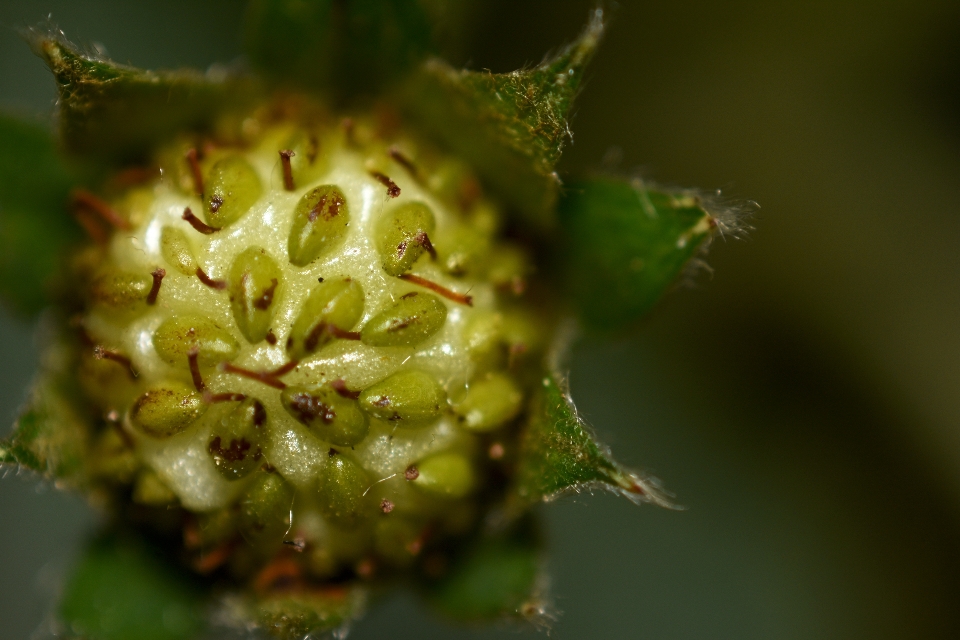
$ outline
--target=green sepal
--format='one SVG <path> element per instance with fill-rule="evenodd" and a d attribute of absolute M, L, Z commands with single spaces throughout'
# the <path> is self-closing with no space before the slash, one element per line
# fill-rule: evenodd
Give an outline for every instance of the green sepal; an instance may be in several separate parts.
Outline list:
<path fill-rule="evenodd" d="M 169 141 L 178 132 L 209 129 L 218 117 L 226 113 L 240 113 L 250 108 L 261 95 L 257 82 L 250 77 L 212 70 L 206 74 L 192 70 L 152 72 L 114 63 L 84 54 L 57 37 L 41 36 L 34 39 L 34 48 L 51 69 L 58 86 L 60 112 L 59 117 L 61 136 L 66 149 L 71 152 L 116 161 L 143 160 L 156 145 Z"/>
<path fill-rule="evenodd" d="M 500 197 L 523 214 L 529 223 L 539 227 L 551 227 L 560 183 L 555 167 L 570 136 L 568 115 L 583 81 L 585 67 L 594 54 L 604 31 L 602 10 L 597 10 L 578 39 L 536 67 L 502 74 L 454 69 L 439 59 L 429 59 L 407 87 L 403 99 L 411 115 L 442 142 L 471 163 Z"/>
<path fill-rule="evenodd" d="M 325 92 L 340 97 L 375 94 L 384 86 L 398 81 L 432 50 L 432 28 L 426 8 L 418 0 L 250 0 L 245 21 L 245 44 L 250 59 L 265 75 L 283 84 L 314 92 Z"/>
<path fill-rule="evenodd" d="M 299 640 L 303 638 L 347 629 L 350 624 L 361 617 L 366 607 L 367 594 L 365 589 L 349 585 L 335 585 L 327 587 L 255 597 L 248 603 L 248 616 L 256 626 L 277 640 Z"/>
<path fill-rule="evenodd" d="M 542 566 L 543 544 L 536 518 L 529 513 L 506 530 L 480 533 L 459 550 L 443 575 L 426 583 L 426 597 L 428 602 L 442 614 L 460 621 L 475 622 L 507 618 L 542 622 L 548 616 Z"/>
<path fill-rule="evenodd" d="M 57 155 L 52 137 L 44 128 L 0 114 L 0 295 L 14 310 L 26 314 L 36 313 L 47 303 L 52 280 L 68 247 L 82 239 L 80 228 L 64 209 L 73 180 L 69 171 Z"/>
<path fill-rule="evenodd" d="M 623 467 L 614 460 L 609 450 L 598 442 L 589 428 L 579 416 L 566 388 L 566 382 L 553 372 L 545 374 L 529 408 L 528 420 L 521 436 L 516 472 L 507 502 L 507 514 L 521 513 L 532 505 L 542 501 L 550 501 L 566 493 L 603 488 L 625 497 L 636 503 L 648 502 L 667 507 L 674 507 L 653 481 Z"/>
<path fill-rule="evenodd" d="M 194 577 L 182 569 L 176 561 L 162 557 L 161 551 L 134 537 L 111 533 L 96 540 L 88 547 L 67 582 L 59 607 L 59 617 L 67 636 L 87 640 L 186 640 L 196 637 L 204 625 L 204 607 L 206 603 L 202 588 Z"/>
<path fill-rule="evenodd" d="M 93 419 L 75 380 L 76 368 L 76 352 L 74 347 L 61 341 L 47 348 L 41 372 L 34 384 L 27 403 L 15 422 L 13 435 L 0 441 L 0 464 L 27 468 L 62 486 L 85 489 L 87 483 L 86 450 L 93 427 Z"/>
<path fill-rule="evenodd" d="M 592 329 L 607 331 L 629 326 L 650 310 L 712 237 L 718 222 L 704 207 L 699 197 L 691 192 L 673 192 L 649 187 L 639 180 L 602 177 L 582 181 L 567 185 L 558 209 L 563 240 L 556 255 L 557 270 L 574 301 L 585 324 Z"/>

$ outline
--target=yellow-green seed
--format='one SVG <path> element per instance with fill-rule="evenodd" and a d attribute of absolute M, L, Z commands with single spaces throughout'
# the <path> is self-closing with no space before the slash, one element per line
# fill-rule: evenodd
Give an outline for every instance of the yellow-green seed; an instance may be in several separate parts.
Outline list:
<path fill-rule="evenodd" d="M 374 548 L 378 556 L 388 564 L 398 568 L 409 567 L 420 553 L 424 543 L 425 533 L 423 523 L 418 523 L 397 514 L 392 514 L 378 519 L 374 535 Z"/>
<path fill-rule="evenodd" d="M 469 227 L 461 225 L 439 237 L 437 244 L 438 257 L 441 265 L 449 274 L 456 276 L 463 276 L 477 271 L 483 263 L 489 250 L 489 239 L 487 235 Z"/>
<path fill-rule="evenodd" d="M 396 373 L 363 391 L 359 399 L 361 407 L 372 416 L 386 420 L 399 420 L 403 426 L 417 426 L 438 418 L 446 405 L 446 393 L 437 380 L 429 374 L 419 371 L 411 370 Z"/>
<path fill-rule="evenodd" d="M 346 198 L 341 190 L 333 185 L 324 185 L 307 192 L 297 203 L 288 240 L 289 261 L 296 266 L 305 266 L 334 246 L 344 237 L 350 220 L 349 209 Z"/>
<path fill-rule="evenodd" d="M 354 527 L 370 510 L 370 500 L 364 494 L 371 485 L 371 481 L 365 470 L 357 463 L 340 452 L 331 449 L 330 454 L 318 476 L 318 505 L 325 518 L 335 525 L 346 528 Z"/>
<path fill-rule="evenodd" d="M 328 164 L 328 155 L 321 147 L 321 143 L 316 135 L 297 132 L 288 139 L 283 149 L 293 151 L 290 161 L 292 174 L 296 188 L 306 187 L 312 182 L 320 177 L 326 172 Z"/>
<path fill-rule="evenodd" d="M 402 296 L 395 304 L 370 319 L 361 331 L 361 339 L 364 343 L 376 346 L 414 346 L 432 336 L 442 328 L 446 319 L 447 309 L 444 303 L 435 295 L 421 292 L 412 292 Z"/>
<path fill-rule="evenodd" d="M 204 199 L 206 222 L 213 227 L 222 228 L 236 221 L 246 214 L 262 195 L 262 184 L 255 170 L 248 161 L 238 155 L 230 155 L 219 160 L 210 168 L 204 183 L 205 190 Z"/>
<path fill-rule="evenodd" d="M 237 527 L 237 512 L 233 509 L 228 507 L 209 512 L 197 514 L 199 537 L 202 544 L 211 545 L 224 541 L 236 535 Z"/>
<path fill-rule="evenodd" d="M 529 257 L 523 249 L 515 245 L 503 244 L 495 249 L 490 255 L 487 276 L 491 283 L 499 289 L 508 291 L 520 296 L 526 290 L 526 281 L 532 271 L 532 265 Z"/>
<path fill-rule="evenodd" d="M 478 311 L 473 313 L 469 320 L 465 323 L 462 333 L 463 342 L 471 358 L 481 370 L 501 367 L 504 359 L 505 349 L 502 332 L 503 318 L 500 313 Z"/>
<path fill-rule="evenodd" d="M 143 311 L 146 307 L 146 299 L 152 287 L 153 279 L 149 273 L 140 273 L 124 271 L 116 269 L 108 269 L 103 271 L 93 280 L 90 290 L 90 294 L 93 302 L 113 310 L 125 312 L 136 311 Z"/>
<path fill-rule="evenodd" d="M 344 397 L 329 385 L 313 389 L 299 386 L 288 386 L 281 393 L 281 402 L 289 414 L 312 430 L 315 435 L 322 440 L 338 446 L 352 446 L 362 441 L 367 435 L 369 428 L 367 417 L 361 410 L 357 401 L 349 397 Z"/>
<path fill-rule="evenodd" d="M 251 343 L 257 343 L 265 338 L 270 328 L 283 288 L 283 275 L 276 261 L 260 247 L 250 247 L 241 253 L 234 259 L 229 272 L 229 286 L 231 307 L 235 321 L 242 334 Z"/>
<path fill-rule="evenodd" d="M 379 221 L 376 232 L 377 245 L 381 255 L 383 268 L 390 275 L 397 276 L 409 270 L 419 257 L 432 246 L 430 236 L 434 232 L 435 226 L 434 214 L 428 206 L 420 202 L 410 202 L 396 207 L 387 212 Z"/>
<path fill-rule="evenodd" d="M 360 284 L 349 278 L 326 279 L 315 287 L 305 302 L 292 327 L 287 344 L 287 351 L 292 359 L 298 360 L 320 348 L 337 337 L 336 333 L 351 331 L 363 315 L 364 305 L 364 294 Z"/>
<path fill-rule="evenodd" d="M 198 363 L 200 367 L 210 367 L 235 358 L 239 350 L 239 343 L 229 332 L 213 321 L 203 316 L 188 314 L 172 316 L 164 321 L 156 330 L 153 337 L 153 344 L 158 355 L 166 362 L 174 366 L 187 368 L 189 364 L 188 355 L 196 348 Z"/>
<path fill-rule="evenodd" d="M 181 273 L 188 276 L 194 276 L 198 267 L 193 248 L 187 236 L 182 230 L 171 227 L 164 227 L 161 233 L 160 244 L 161 254 L 167 263 Z"/>
<path fill-rule="evenodd" d="M 503 427 L 519 414 L 523 403 L 523 393 L 517 384 L 509 377 L 501 373 L 491 373 L 484 379 L 473 382 L 465 397 L 457 406 L 455 410 L 462 420 L 461 425 L 470 431 L 481 432 L 492 431 Z"/>
<path fill-rule="evenodd" d="M 131 423 L 141 432 L 154 438 L 166 438 L 183 431 L 205 412 L 206 406 L 200 394 L 179 382 L 168 382 L 150 389 L 139 397 L 133 404 L 130 414 Z"/>
<path fill-rule="evenodd" d="M 134 484 L 131 498 L 133 502 L 150 506 L 164 506 L 172 503 L 176 500 L 176 496 L 170 489 L 154 471 L 150 469 L 144 469 L 138 476 Z"/>
<path fill-rule="evenodd" d="M 439 497 L 452 498 L 464 498 L 474 490 L 476 482 L 474 467 L 464 455 L 452 452 L 445 452 L 432 455 L 414 466 L 419 474 L 410 482 L 423 491 Z"/>
<path fill-rule="evenodd" d="M 239 523 L 239 530 L 246 540 L 265 551 L 272 547 L 279 546 L 290 527 L 290 513 L 294 497 L 293 487 L 278 474 L 264 470 L 257 473 L 240 504 Z"/>
<path fill-rule="evenodd" d="M 262 435 L 267 416 L 265 409 L 257 399 L 246 398 L 214 425 L 208 445 L 208 450 L 219 472 L 229 480 L 235 480 L 246 476 L 257 468 L 263 456 L 261 446 Z"/>

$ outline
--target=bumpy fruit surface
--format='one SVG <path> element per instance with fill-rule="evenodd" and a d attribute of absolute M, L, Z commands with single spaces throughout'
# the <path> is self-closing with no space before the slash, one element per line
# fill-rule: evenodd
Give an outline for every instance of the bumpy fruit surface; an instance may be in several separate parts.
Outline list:
<path fill-rule="evenodd" d="M 240 124 L 238 136 L 178 141 L 159 154 L 162 171 L 145 181 L 118 190 L 104 202 L 127 223 L 104 245 L 86 250 L 77 263 L 86 284 L 81 326 L 91 348 L 82 373 L 87 393 L 107 418 L 96 466 L 103 480 L 118 487 L 133 484 L 132 499 L 148 505 L 183 507 L 185 536 L 204 572 L 226 567 L 236 575 L 252 575 L 288 553 L 300 577 L 319 579 L 378 573 L 410 566 L 433 543 L 470 532 L 501 489 L 519 421 L 536 378 L 545 327 L 537 317 L 525 248 L 504 240 L 500 210 L 484 197 L 469 170 L 374 117 L 342 120 L 313 109 L 291 114 L 275 107 L 256 112 Z"/>

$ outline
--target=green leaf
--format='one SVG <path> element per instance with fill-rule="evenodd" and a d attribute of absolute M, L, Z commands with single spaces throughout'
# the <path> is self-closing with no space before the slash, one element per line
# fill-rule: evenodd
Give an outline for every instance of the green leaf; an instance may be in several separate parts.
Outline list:
<path fill-rule="evenodd" d="M 155 549 L 140 541 L 116 535 L 110 535 L 97 540 L 89 547 L 67 583 L 59 609 L 60 619 L 69 631 L 85 640 L 187 640 L 196 636 L 203 626 L 203 609 L 205 602 L 201 589 L 190 575 L 179 569 L 178 563 L 163 559 Z"/>
<path fill-rule="evenodd" d="M 579 38 L 560 52 L 534 68 L 501 74 L 453 69 L 441 60 L 429 59 L 403 96 L 411 115 L 445 144 L 470 162 L 501 198 L 524 214 L 528 222 L 543 227 L 551 226 L 559 185 L 555 167 L 571 134 L 567 118 L 583 80 L 585 66 L 593 56 L 603 33 L 602 11 L 597 10 Z"/>
<path fill-rule="evenodd" d="M 348 628 L 349 624 L 361 616 L 366 605 L 366 591 L 360 588 L 343 585 L 337 585 L 321 589 L 266 596 L 253 602 L 251 616 L 258 626 L 272 636 L 280 640 L 300 640 L 313 634 L 320 634 Z"/>
<path fill-rule="evenodd" d="M 632 324 L 650 310 L 712 237 L 718 222 L 702 205 L 700 198 L 691 192 L 671 192 L 649 188 L 641 182 L 615 178 L 596 178 L 568 185 L 559 207 L 559 217 L 564 238 L 556 259 L 558 272 L 569 289 L 583 319 L 589 327 L 601 330 L 613 330 Z"/>
<path fill-rule="evenodd" d="M 508 512 L 518 513 L 538 502 L 552 500 L 565 493 L 604 487 L 637 503 L 648 502 L 671 508 L 671 503 L 652 481 L 624 468 L 613 459 L 608 449 L 598 443 L 589 429 L 579 416 L 563 382 L 553 372 L 545 375 L 530 408 L 529 418 L 521 437 L 519 457 L 513 486 L 508 501 Z"/>
<path fill-rule="evenodd" d="M 447 572 L 440 579 L 428 584 L 427 598 L 432 605 L 446 615 L 464 621 L 479 621 L 506 617 L 532 619 L 545 616 L 544 595 L 541 588 L 542 542 L 533 518 L 529 514 L 508 531 L 480 534 L 455 558 Z"/>
<path fill-rule="evenodd" d="M 213 70 L 205 74 L 192 70 L 152 72 L 121 65 L 81 53 L 61 39 L 42 35 L 34 40 L 35 49 L 51 69 L 58 85 L 61 135 L 66 148 L 71 152 L 101 157 L 114 161 L 141 160 L 158 144 L 169 141 L 176 133 L 186 130 L 209 129 L 220 115 L 227 113 L 239 113 L 249 108 L 260 95 L 258 84 L 251 78 Z"/>
<path fill-rule="evenodd" d="M 13 465 L 30 469 L 63 486 L 84 487 L 87 479 L 85 457 L 87 444 L 92 428 L 91 417 L 75 381 L 76 363 L 74 348 L 62 344 L 55 344 L 47 349 L 43 369 L 34 385 L 28 402 L 16 421 L 13 435 L 0 442 L 0 465 Z"/>
<path fill-rule="evenodd" d="M 14 309 L 23 313 L 35 313 L 47 303 L 51 280 L 58 268 L 65 249 L 82 238 L 79 227 L 64 210 L 72 180 L 70 174 L 58 157 L 50 133 L 38 126 L 0 115 L 0 294 Z"/>
<path fill-rule="evenodd" d="M 326 91 L 342 96 L 375 94 L 384 86 L 398 80 L 432 50 L 430 20 L 424 6 L 416 0 L 251 0 L 246 15 L 246 48 L 253 63 L 268 76 L 283 83 L 312 91 Z"/>

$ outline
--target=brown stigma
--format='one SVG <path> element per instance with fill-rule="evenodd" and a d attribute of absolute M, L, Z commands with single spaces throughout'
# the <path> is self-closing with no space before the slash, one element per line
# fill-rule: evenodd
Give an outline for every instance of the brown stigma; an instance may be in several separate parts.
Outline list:
<path fill-rule="evenodd" d="M 293 191 L 295 188 L 291 162 L 291 157 L 297 155 L 291 150 L 280 150 L 279 154 L 281 161 L 284 185 L 284 189 L 288 191 Z"/>
<path fill-rule="evenodd" d="M 431 290 L 455 302 L 469 306 L 473 306 L 473 301 L 472 296 L 464 294 L 459 294 L 436 283 L 416 275 L 412 274 L 401 274 L 398 278 Z"/>

